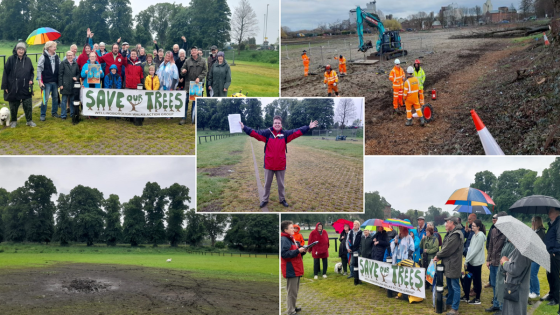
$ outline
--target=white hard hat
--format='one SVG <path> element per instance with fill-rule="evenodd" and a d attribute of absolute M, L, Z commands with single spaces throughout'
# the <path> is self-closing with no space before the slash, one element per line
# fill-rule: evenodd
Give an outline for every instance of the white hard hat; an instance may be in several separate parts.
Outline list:
<path fill-rule="evenodd" d="M 412 74 L 414 73 L 414 68 L 411 66 L 410 65 L 407 69 L 407 73 Z"/>
<path fill-rule="evenodd" d="M 400 65 L 400 60 L 399 59 L 395 59 L 394 63 L 398 65 Z"/>

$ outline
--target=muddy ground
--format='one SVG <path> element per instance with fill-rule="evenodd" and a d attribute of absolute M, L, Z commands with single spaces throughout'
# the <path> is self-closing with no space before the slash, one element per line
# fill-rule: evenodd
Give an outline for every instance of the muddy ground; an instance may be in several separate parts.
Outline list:
<path fill-rule="evenodd" d="M 348 76 L 340 79 L 341 96 L 362 96 L 366 98 L 365 116 L 366 154 L 485 154 L 471 118 L 470 110 L 475 109 L 502 149 L 505 154 L 557 154 L 558 138 L 552 131 L 557 128 L 560 115 L 559 80 L 560 58 L 552 52 L 552 48 L 543 46 L 543 42 L 530 39 L 517 43 L 510 39 L 473 39 L 449 40 L 449 36 L 470 31 L 464 30 L 438 31 L 415 36 L 428 36 L 422 47 L 409 45 L 409 55 L 400 59 L 407 63 L 402 65 L 406 69 L 416 59 L 420 59 L 427 76 L 424 89 L 427 100 L 434 108 L 434 121 L 422 129 L 416 119 L 414 127 L 405 127 L 405 115 L 392 115 L 392 89 L 388 77 L 394 61 L 383 61 L 374 65 L 348 65 Z M 282 96 L 326 96 L 326 91 L 322 86 L 322 75 L 302 77 L 303 67 L 292 60 L 286 63 L 282 59 Z M 516 81 L 518 69 L 528 69 L 529 76 Z M 413 42 L 413 33 L 403 33 L 403 40 L 406 49 L 407 37 Z M 430 100 L 430 92 L 435 87 L 439 97 L 434 101 Z M 315 69 L 318 74 L 323 72 Z"/>
<path fill-rule="evenodd" d="M 265 282 L 221 280 L 214 278 L 209 279 L 187 271 L 115 265 L 81 264 L 63 264 L 47 268 L 5 269 L 0 272 L 0 314 L 133 314 L 278 314 L 278 284 L 271 282 Z"/>

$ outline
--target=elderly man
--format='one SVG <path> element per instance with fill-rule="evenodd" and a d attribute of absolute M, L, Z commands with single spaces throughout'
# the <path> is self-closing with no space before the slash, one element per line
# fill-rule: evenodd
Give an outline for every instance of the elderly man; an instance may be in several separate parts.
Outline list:
<path fill-rule="evenodd" d="M 56 53 L 57 45 L 55 41 L 49 41 L 45 44 L 43 54 L 39 57 L 37 67 L 37 79 L 42 90 L 44 90 L 45 98 L 48 103 L 49 94 L 52 94 L 52 106 L 51 113 L 52 117 L 59 118 L 58 111 L 59 100 L 58 99 L 58 82 L 60 63 L 60 59 Z M 47 104 L 41 104 L 41 113 L 40 120 L 45 122 L 46 118 Z M 66 108 L 61 109 L 66 111 Z"/>
<path fill-rule="evenodd" d="M 425 220 L 424 216 L 420 216 L 417 220 L 418 224 L 417 230 L 418 234 L 418 237 L 421 239 L 419 240 L 423 239 L 426 234 L 426 227 Z"/>
<path fill-rule="evenodd" d="M 501 253 L 506 240 L 505 235 L 498 229 L 494 227 L 489 235 L 487 240 L 488 244 L 487 257 L 487 261 L 486 265 L 490 270 L 490 284 L 493 288 L 493 304 L 491 308 L 486 309 L 486 312 L 497 312 L 502 310 L 502 305 L 497 298 L 498 292 L 496 288 L 496 283 L 497 273 L 500 265 Z M 504 211 L 497 213 L 497 218 L 508 215 Z"/>
<path fill-rule="evenodd" d="M 360 229 L 360 223 L 358 220 L 354 220 L 353 229 L 349 232 L 348 237 L 346 243 L 347 250 L 351 257 L 350 268 L 350 272 L 348 278 L 354 278 L 354 259 L 353 252 L 357 252 L 360 253 L 360 250 L 362 238 L 362 232 Z"/>
<path fill-rule="evenodd" d="M 199 56 L 198 51 L 198 47 L 194 46 L 191 49 L 191 57 L 186 60 L 183 65 L 180 75 L 185 81 L 184 87 L 187 92 L 187 102 L 189 98 L 190 81 L 197 83 L 203 82 L 206 77 L 208 69 L 205 61 Z M 192 123 L 193 125 L 195 122 L 195 109 L 196 101 L 193 101 L 191 109 Z M 185 117 L 179 122 L 180 126 L 186 123 L 187 115 L 187 110 L 185 110 Z"/>
<path fill-rule="evenodd" d="M 32 101 L 33 83 L 32 79 L 34 74 L 34 70 L 30 58 L 26 56 L 26 44 L 20 41 L 13 49 L 13 55 L 8 58 L 4 67 L 1 88 L 4 92 L 4 99 L 9 102 L 10 113 L 11 117 L 10 127 L 15 128 L 17 124 L 17 114 L 20 103 L 22 103 L 27 122 L 26 126 L 35 127 L 36 125 L 32 120 Z"/>
<path fill-rule="evenodd" d="M 549 301 L 548 305 L 554 306 L 559 304 L 560 300 L 560 223 L 558 219 L 560 212 L 557 208 L 550 208 L 548 212 L 548 216 L 550 220 L 548 230 L 545 237 L 545 245 L 550 255 L 551 267 L 551 272 L 547 272 L 547 279 L 550 287 L 549 294 L 542 298 Z"/>
<path fill-rule="evenodd" d="M 445 226 L 448 236 L 444 239 L 441 250 L 437 252 L 434 261 L 438 261 L 441 260 L 445 268 L 444 274 L 447 279 L 448 295 L 446 302 L 448 310 L 447 315 L 457 315 L 460 301 L 460 289 L 459 280 L 461 276 L 463 246 L 464 240 L 464 236 L 461 230 L 462 226 L 459 222 L 457 217 L 452 216 L 445 219 L 446 221 Z"/>

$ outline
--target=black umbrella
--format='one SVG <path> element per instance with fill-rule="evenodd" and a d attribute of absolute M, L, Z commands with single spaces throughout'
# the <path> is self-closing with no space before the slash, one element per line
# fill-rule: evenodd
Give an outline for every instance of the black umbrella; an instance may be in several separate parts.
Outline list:
<path fill-rule="evenodd" d="M 556 199 L 552 197 L 548 196 L 538 195 L 531 196 L 525 197 L 515 202 L 509 209 L 511 212 L 531 214 L 547 214 L 550 208 L 555 208 L 560 210 L 560 202 Z"/>

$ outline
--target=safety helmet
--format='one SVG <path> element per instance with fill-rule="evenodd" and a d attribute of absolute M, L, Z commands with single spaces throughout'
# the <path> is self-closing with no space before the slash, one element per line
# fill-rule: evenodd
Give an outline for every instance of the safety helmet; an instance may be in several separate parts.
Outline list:
<path fill-rule="evenodd" d="M 331 70 L 331 66 L 330 65 L 326 65 L 325 69 L 326 71 L 330 71 Z"/>
<path fill-rule="evenodd" d="M 306 53 L 306 50 L 303 50 L 303 53 Z"/>
<path fill-rule="evenodd" d="M 411 66 L 410 65 L 407 69 L 407 73 L 409 74 L 413 74 L 414 72 L 414 68 Z"/>
<path fill-rule="evenodd" d="M 416 59 L 414 63 L 417 64 L 421 64 L 420 60 L 418 59 Z"/>
<path fill-rule="evenodd" d="M 339 58 L 343 58 L 342 54 L 341 56 L 340 54 Z"/>
<path fill-rule="evenodd" d="M 394 63 L 397 65 L 400 65 L 400 60 L 399 59 L 395 59 Z"/>

